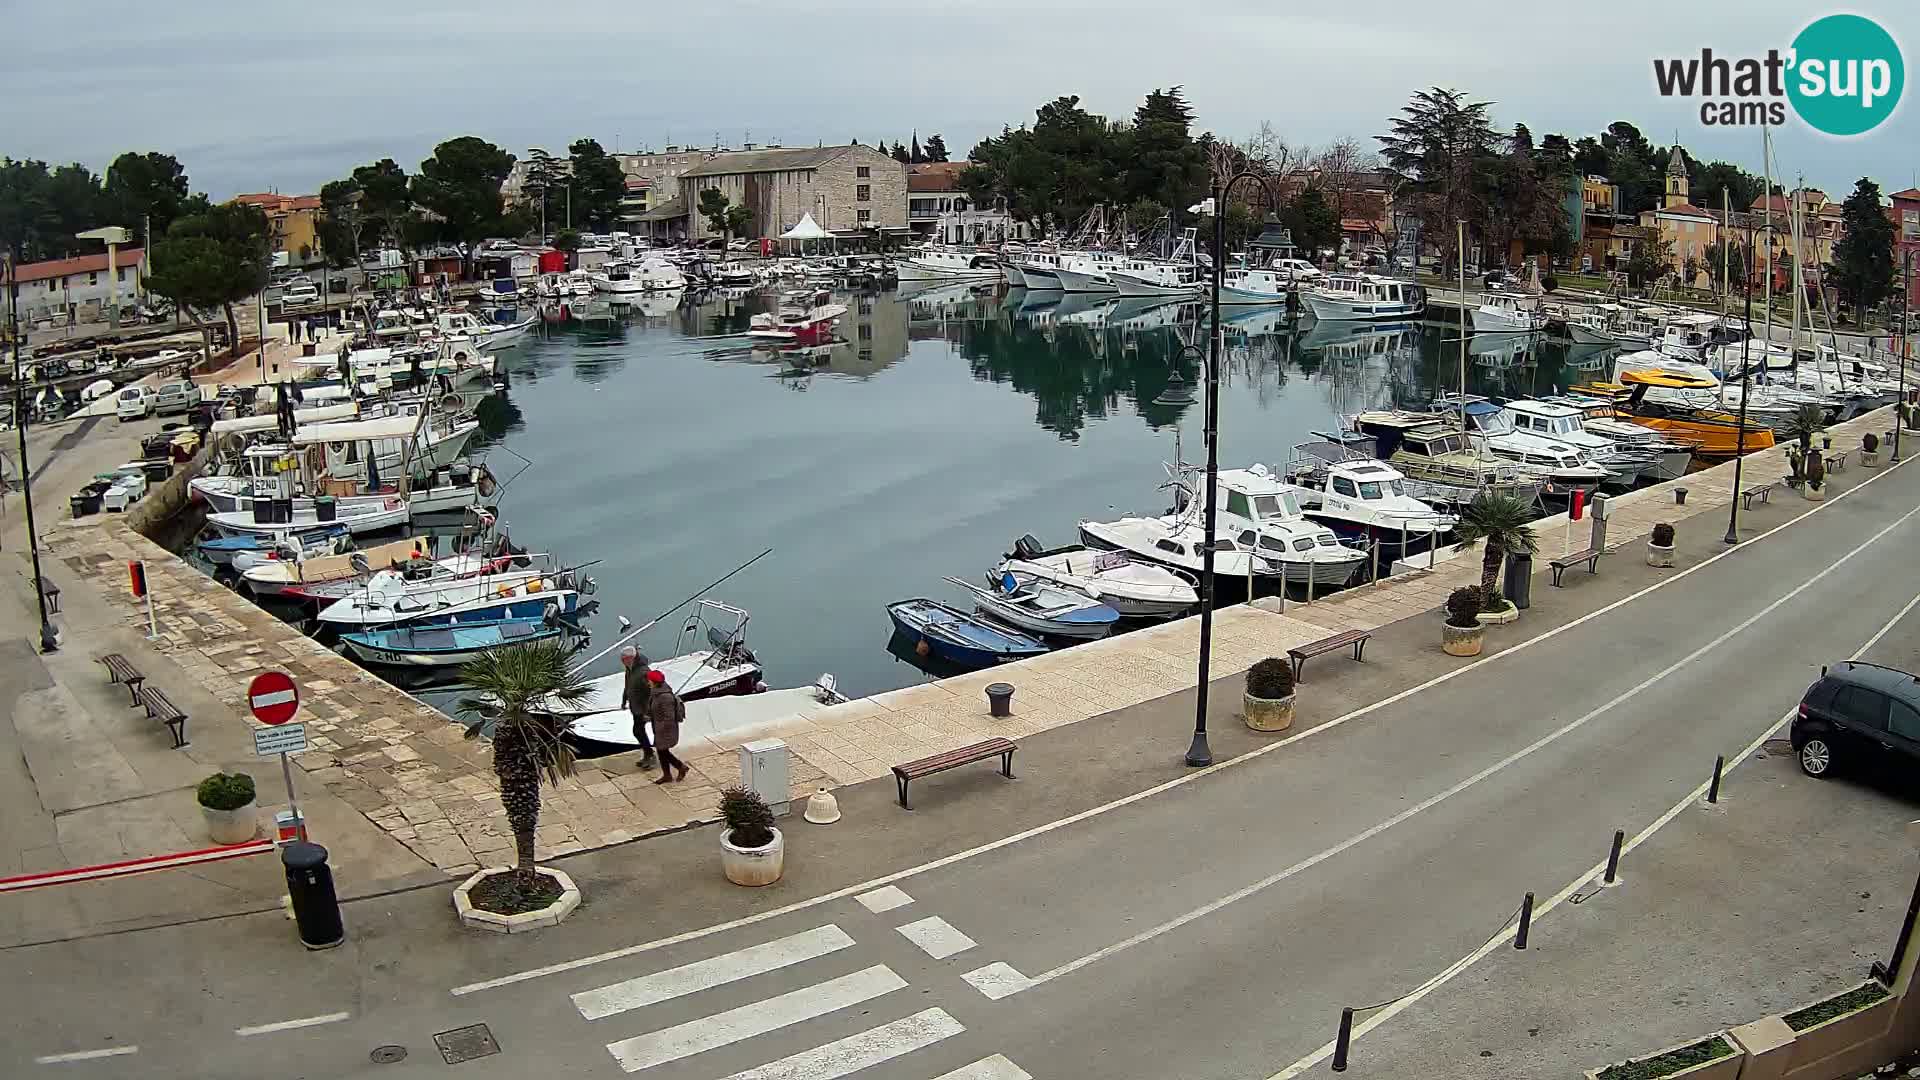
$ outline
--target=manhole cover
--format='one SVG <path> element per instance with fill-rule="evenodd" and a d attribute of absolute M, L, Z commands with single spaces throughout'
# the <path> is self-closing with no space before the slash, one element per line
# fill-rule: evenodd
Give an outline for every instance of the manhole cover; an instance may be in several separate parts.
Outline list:
<path fill-rule="evenodd" d="M 483 1023 L 454 1029 L 436 1034 L 433 1039 L 441 1052 L 445 1062 L 449 1065 L 499 1053 L 499 1047 L 487 1025 Z"/>
<path fill-rule="evenodd" d="M 380 1064 L 396 1063 L 404 1059 L 407 1054 L 406 1048 L 398 1045 L 388 1045 L 375 1048 L 370 1054 L 370 1058 L 373 1063 Z"/>

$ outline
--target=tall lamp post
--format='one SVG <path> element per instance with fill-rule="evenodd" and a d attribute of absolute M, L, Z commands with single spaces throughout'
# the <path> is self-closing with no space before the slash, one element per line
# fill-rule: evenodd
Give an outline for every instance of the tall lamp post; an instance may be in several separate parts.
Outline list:
<path fill-rule="evenodd" d="M 1907 399 L 1906 385 L 1909 348 L 1911 293 L 1910 277 L 1911 269 L 1911 250 L 1902 251 L 1901 314 L 1899 351 L 1900 375 L 1891 463 L 1898 464 L 1901 460 L 1901 434 L 1906 425 Z"/>
<path fill-rule="evenodd" d="M 1243 179 L 1265 184 L 1267 179 L 1258 172 L 1242 169 L 1226 179 L 1215 173 L 1210 201 L 1214 222 L 1214 247 L 1210 337 L 1205 368 L 1206 390 L 1204 432 L 1207 453 L 1203 515 L 1204 543 L 1200 593 L 1201 619 L 1195 722 L 1192 740 L 1184 760 L 1188 767 L 1210 766 L 1213 760 L 1207 736 L 1212 623 L 1215 594 L 1215 560 L 1218 458 L 1218 407 L 1219 361 L 1223 346 L 1223 330 L 1220 311 L 1225 259 L 1225 217 L 1231 192 Z"/>
<path fill-rule="evenodd" d="M 1746 282 L 1743 320 L 1747 327 L 1747 336 L 1742 342 L 1741 400 L 1738 407 L 1734 461 L 1735 468 L 1728 529 L 1723 541 L 1728 545 L 1738 544 L 1737 519 L 1741 503 L 1740 494 L 1741 489 L 1750 373 L 1751 315 L 1752 283 L 1749 275 Z M 1748 265 L 1750 270 L 1750 254 L 1753 248 L 1754 232 L 1750 219 L 1747 232 L 1749 258 Z"/>
<path fill-rule="evenodd" d="M 7 329 L 12 342 L 14 402 L 14 419 L 18 433 L 20 476 L 40 630 L 41 651 L 48 654 L 57 651 L 58 640 L 49 618 L 44 583 L 42 576 L 31 490 L 31 475 L 27 455 L 28 408 L 21 378 L 21 356 L 22 334 L 17 312 L 19 292 L 16 268 L 18 264 L 17 249 L 10 249 L 7 255 L 5 276 L 8 300 Z"/>

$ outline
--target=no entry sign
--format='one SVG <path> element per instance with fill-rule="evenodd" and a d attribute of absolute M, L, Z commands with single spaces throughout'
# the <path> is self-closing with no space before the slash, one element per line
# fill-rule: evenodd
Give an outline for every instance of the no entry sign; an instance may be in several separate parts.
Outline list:
<path fill-rule="evenodd" d="M 289 720 L 296 714 L 299 704 L 298 691 L 291 677 L 282 672 L 266 672 L 254 678 L 248 688 L 249 705 L 255 718 L 267 725 L 279 725 Z"/>

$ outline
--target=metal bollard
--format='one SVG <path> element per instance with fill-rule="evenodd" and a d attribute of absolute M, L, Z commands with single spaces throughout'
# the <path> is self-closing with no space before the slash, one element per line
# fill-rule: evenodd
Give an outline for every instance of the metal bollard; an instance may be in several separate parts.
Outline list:
<path fill-rule="evenodd" d="M 1688 494 L 1688 489 L 1682 485 L 1674 489 L 1675 499 L 1676 505 L 1684 505 Z"/>
<path fill-rule="evenodd" d="M 1708 804 L 1717 804 L 1724 765 L 1724 756 L 1717 756 L 1707 798 Z"/>
<path fill-rule="evenodd" d="M 1624 837 L 1624 830 L 1616 830 L 1613 837 L 1610 853 L 1602 884 L 1611 885 L 1615 883 Z"/>
<path fill-rule="evenodd" d="M 310 950 L 329 949 L 344 941 L 344 930 L 332 876 L 327 864 L 327 850 L 320 845 L 297 840 L 281 849 L 290 904 L 303 945 Z"/>
<path fill-rule="evenodd" d="M 1527 948 L 1530 926 L 1534 905 L 1534 896 L 1533 892 L 1527 892 L 1524 897 L 1520 912 L 1519 922 L 1515 938 L 1514 946 L 1515 950 L 1523 950 Z"/>
<path fill-rule="evenodd" d="M 1347 1070 L 1348 1056 L 1354 1011 L 1352 1008 L 1343 1008 L 1330 1069 L 1336 1072 L 1343 1072 Z"/>
<path fill-rule="evenodd" d="M 1010 703 L 1015 690 L 1013 685 L 1003 682 L 996 682 L 985 686 L 985 692 L 989 702 L 989 713 L 992 718 L 1007 718 L 1011 716 Z"/>

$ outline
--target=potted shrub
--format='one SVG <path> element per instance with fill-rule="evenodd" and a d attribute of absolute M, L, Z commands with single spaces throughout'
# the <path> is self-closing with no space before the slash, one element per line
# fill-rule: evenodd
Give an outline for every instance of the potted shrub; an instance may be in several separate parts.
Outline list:
<path fill-rule="evenodd" d="M 739 885 L 755 887 L 771 884 L 781 877 L 783 870 L 783 836 L 774 823 L 772 810 L 757 792 L 736 785 L 723 790 L 720 806 L 723 823 L 721 840 L 723 870 L 728 880 Z"/>
<path fill-rule="evenodd" d="M 217 844 L 237 844 L 253 840 L 257 827 L 256 787 L 251 775 L 236 772 L 231 774 L 220 772 L 206 778 L 197 786 L 196 795 L 207 824 L 210 837 Z"/>
<path fill-rule="evenodd" d="M 1286 659 L 1268 658 L 1255 663 L 1248 671 L 1245 684 L 1243 718 L 1249 729 L 1266 732 L 1286 731 L 1293 723 L 1295 690 L 1291 661 Z"/>
<path fill-rule="evenodd" d="M 1803 495 L 1809 501 L 1822 501 L 1825 497 L 1823 489 L 1825 470 L 1824 462 L 1819 452 L 1808 452 L 1803 468 L 1804 474 L 1803 478 L 1804 482 Z"/>
<path fill-rule="evenodd" d="M 1443 649 L 1447 654 L 1457 656 L 1475 656 L 1481 652 L 1485 628 L 1477 619 L 1483 608 L 1482 592 L 1478 587 L 1466 586 L 1454 590 L 1449 596 L 1446 605 L 1447 614 L 1443 628 Z"/>
<path fill-rule="evenodd" d="M 1673 551 L 1675 534 L 1674 528 L 1671 524 L 1662 522 L 1653 527 L 1648 543 L 1647 562 L 1650 567 L 1672 567 L 1674 563 Z"/>
<path fill-rule="evenodd" d="M 1866 468 L 1873 468 L 1879 465 L 1879 455 L 1878 451 L 1880 440 L 1875 434 L 1869 432 L 1862 435 L 1861 465 Z"/>

